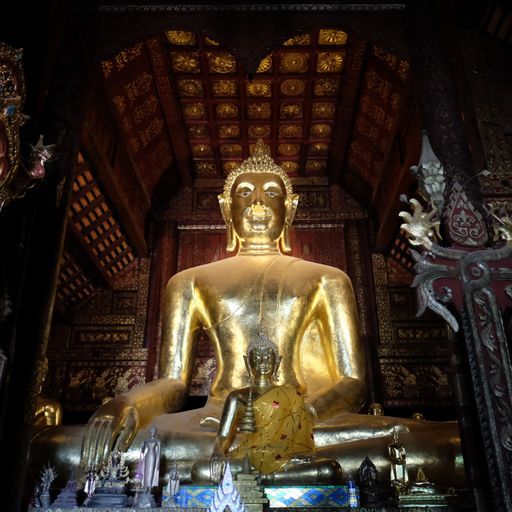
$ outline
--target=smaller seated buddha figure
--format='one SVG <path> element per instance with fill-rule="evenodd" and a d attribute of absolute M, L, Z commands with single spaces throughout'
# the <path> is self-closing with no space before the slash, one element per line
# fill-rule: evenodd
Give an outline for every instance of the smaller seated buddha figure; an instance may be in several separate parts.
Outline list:
<path fill-rule="evenodd" d="M 247 355 L 244 357 L 249 375 L 250 386 L 230 392 L 224 406 L 216 439 L 210 461 L 199 461 L 192 467 L 192 478 L 196 483 L 218 482 L 222 476 L 222 469 L 228 457 L 233 472 L 237 473 L 243 470 L 247 459 L 252 467 L 262 476 L 262 482 L 268 484 L 287 484 L 299 482 L 313 484 L 330 484 L 339 481 L 341 477 L 341 468 L 335 460 L 314 457 L 315 449 L 313 435 L 313 414 L 306 404 L 302 395 L 294 386 L 287 384 L 280 386 L 276 385 L 277 373 L 281 359 L 277 347 L 267 336 L 260 334 L 258 338 L 250 341 Z"/>
<path fill-rule="evenodd" d="M 420 466 L 417 472 L 416 480 L 407 482 L 406 489 L 406 494 L 417 495 L 429 495 L 438 494 L 438 490 L 436 486 L 428 480 L 424 472 Z"/>
<path fill-rule="evenodd" d="M 368 408 L 368 415 L 377 416 L 383 416 L 384 414 L 384 410 L 382 404 L 378 403 L 371 403 Z"/>

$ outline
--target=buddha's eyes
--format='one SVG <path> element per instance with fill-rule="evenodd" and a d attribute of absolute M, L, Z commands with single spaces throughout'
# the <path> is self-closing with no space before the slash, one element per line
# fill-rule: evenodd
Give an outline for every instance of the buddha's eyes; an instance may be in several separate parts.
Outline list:
<path fill-rule="evenodd" d="M 248 189 L 245 189 L 241 190 L 236 194 L 244 198 L 246 198 L 250 196 L 252 192 L 253 191 Z"/>
<path fill-rule="evenodd" d="M 277 197 L 279 194 L 279 192 L 271 189 L 266 191 L 266 195 L 271 198 Z"/>

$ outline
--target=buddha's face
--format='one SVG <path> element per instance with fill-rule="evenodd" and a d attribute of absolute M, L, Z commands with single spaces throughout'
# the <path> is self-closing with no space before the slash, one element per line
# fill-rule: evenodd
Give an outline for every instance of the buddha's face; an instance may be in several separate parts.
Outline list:
<path fill-rule="evenodd" d="M 241 241 L 251 245 L 262 245 L 275 243 L 279 239 L 284 228 L 286 216 L 286 191 L 284 183 L 280 177 L 272 173 L 246 173 L 237 177 L 231 189 L 231 212 L 234 230 Z"/>
<path fill-rule="evenodd" d="M 270 375 L 274 374 L 275 369 L 276 365 L 276 357 L 272 349 L 268 348 L 253 348 L 249 354 L 249 364 L 252 372 L 255 376 L 262 375 Z"/>

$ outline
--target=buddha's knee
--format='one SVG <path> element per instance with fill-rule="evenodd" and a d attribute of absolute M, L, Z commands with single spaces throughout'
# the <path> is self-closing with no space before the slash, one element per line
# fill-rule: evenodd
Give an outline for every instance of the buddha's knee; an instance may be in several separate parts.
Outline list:
<path fill-rule="evenodd" d="M 192 482 L 199 484 L 206 484 L 210 483 L 210 466 L 209 462 L 199 461 L 193 464 L 191 470 L 191 478 Z"/>
<path fill-rule="evenodd" d="M 317 484 L 332 484 L 341 482 L 342 474 L 342 470 L 340 465 L 337 461 L 330 459 L 317 459 Z"/>

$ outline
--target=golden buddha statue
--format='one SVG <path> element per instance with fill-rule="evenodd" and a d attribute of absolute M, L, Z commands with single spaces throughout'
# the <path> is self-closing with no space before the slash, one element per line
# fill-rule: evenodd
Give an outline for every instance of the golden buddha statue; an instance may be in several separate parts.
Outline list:
<path fill-rule="evenodd" d="M 119 395 L 101 406 L 85 427 L 61 427 L 39 433 L 32 451 L 42 465 L 50 460 L 64 471 L 80 464 L 83 468 L 101 464 L 112 449 L 129 450 L 126 460 L 136 461 L 140 444 L 147 436 L 147 426 L 155 424 L 162 443 L 162 471 L 167 474 L 173 462 L 178 463 L 182 476 L 188 479 L 193 462 L 210 458 L 216 437 L 215 432 L 203 418 L 220 418 L 225 400 L 229 393 L 246 385 L 247 377 L 243 361 L 249 342 L 262 330 L 275 341 L 282 356 L 279 383 L 286 383 L 301 391 L 316 418 L 314 433 L 317 456 L 340 461 L 343 471 L 355 473 L 364 458 L 370 456 L 383 475 L 390 464 L 385 456 L 388 439 L 396 426 L 410 455 L 410 465 L 424 467 L 434 479 L 446 477 L 451 485 L 462 486 L 464 479 L 457 424 L 354 414 L 360 410 L 366 400 L 366 383 L 364 351 L 358 333 L 357 309 L 350 278 L 339 269 L 282 254 L 290 249 L 288 234 L 298 203 L 288 176 L 270 157 L 268 147 L 259 141 L 254 153 L 226 178 L 223 194 L 218 197 L 228 230 L 228 250 L 237 251 L 235 256 L 182 271 L 170 278 L 165 294 L 159 379 Z M 215 349 L 217 371 L 205 408 L 179 412 L 188 393 L 194 362 L 196 330 L 203 328 Z"/>
<path fill-rule="evenodd" d="M 35 427 L 54 426 L 59 426 L 62 422 L 63 410 L 61 404 L 57 401 L 42 394 L 42 387 L 46 378 L 48 370 L 48 362 L 47 358 L 44 358 L 42 370 L 42 375 L 41 384 L 38 389 L 38 396 L 36 402 L 34 414 L 34 421 L 33 423 Z"/>
<path fill-rule="evenodd" d="M 328 484 L 339 483 L 341 479 L 341 469 L 337 461 L 326 459 L 318 459 L 314 457 L 315 448 L 313 434 L 314 416 L 307 406 L 301 393 L 293 386 L 286 384 L 279 386 L 275 384 L 277 373 L 281 359 L 276 345 L 261 332 L 258 337 L 250 341 L 247 356 L 244 357 L 250 378 L 248 387 L 232 391 L 226 399 L 211 457 L 209 462 L 196 462 L 192 469 L 192 480 L 197 483 L 217 483 L 221 478 L 222 469 L 229 458 L 231 469 L 235 474 L 244 470 L 246 456 L 250 465 L 261 475 L 262 483 L 276 485 L 295 483 L 299 481 L 304 484 Z M 237 436 L 237 428 L 241 434 Z"/>

